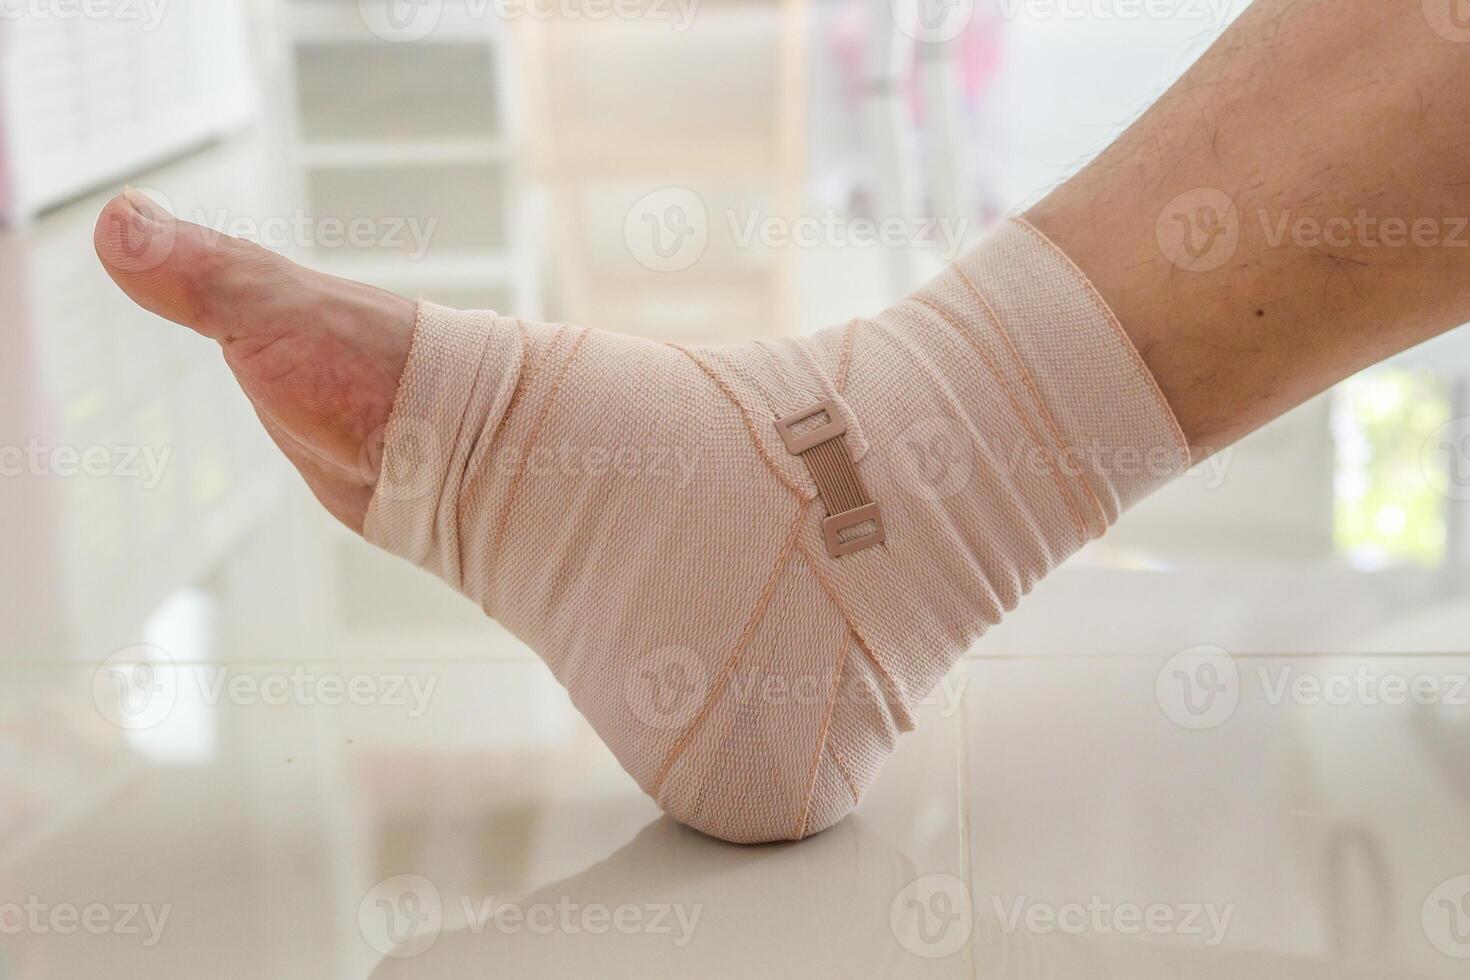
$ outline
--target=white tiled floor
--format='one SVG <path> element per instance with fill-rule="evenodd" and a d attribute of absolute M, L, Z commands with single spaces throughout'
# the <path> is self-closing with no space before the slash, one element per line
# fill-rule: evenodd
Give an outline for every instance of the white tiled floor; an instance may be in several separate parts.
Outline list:
<path fill-rule="evenodd" d="M 178 662 L 158 674 L 172 710 L 120 729 L 104 667 L 19 667 L 6 671 L 7 830 L 0 890 L 7 975 L 147 977 L 223 976 L 338 977 L 584 976 L 1367 977 L 1462 976 L 1470 889 L 1469 713 L 1462 702 L 1470 658 L 1239 658 L 1226 710 L 1204 716 L 1213 728 L 1186 728 L 1168 683 L 1173 667 L 1153 658 L 974 658 L 962 664 L 853 817 L 805 844 L 739 849 L 663 820 L 600 746 L 541 667 L 506 650 L 481 662 L 296 660 L 215 665 Z M 1392 678 L 1434 685 L 1450 705 L 1337 704 L 1315 700 L 1302 678 L 1342 678 L 1393 699 Z M 97 935 L 64 917 L 99 902 Z M 371 692 L 334 704 L 333 690 Z"/>
<path fill-rule="evenodd" d="M 330 525 L 293 489 L 284 506 L 204 582 L 169 599 L 133 637 L 170 651 L 152 679 L 156 697 L 119 705 L 120 679 L 136 694 L 140 678 L 79 649 L 70 665 L 22 655 L 4 667 L 0 853 L 0 948 L 14 977 L 194 977 L 206 961 L 213 976 L 317 978 L 535 976 L 1365 977 L 1460 976 L 1470 947 L 1470 755 L 1470 656 L 1177 654 L 1178 646 L 1107 636 L 1033 654 L 976 653 L 955 667 L 856 814 L 808 843 L 754 848 L 727 846 L 671 824 L 631 783 L 531 654 L 414 570 L 387 562 Z M 1170 590 L 1177 621 L 1214 621 L 1218 595 L 1154 573 L 1091 569 L 1083 579 L 1146 597 Z M 1061 591 L 1034 599 L 1047 616 L 1090 617 L 1096 605 Z M 1464 639 L 1455 622 L 1431 617 L 1404 632 L 1434 647 Z M 97 935 L 71 923 L 82 914 L 97 915 Z"/>

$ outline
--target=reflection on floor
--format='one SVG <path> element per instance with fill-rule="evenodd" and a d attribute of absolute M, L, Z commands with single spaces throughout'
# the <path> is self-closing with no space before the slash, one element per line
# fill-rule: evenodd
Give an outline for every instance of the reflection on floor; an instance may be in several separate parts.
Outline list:
<path fill-rule="evenodd" d="M 150 673 L 152 700 L 121 665 L 34 666 L 8 675 L 0 920 L 6 977 L 193 977 L 206 958 L 214 975 L 293 977 L 667 976 L 1340 977 L 1458 976 L 1470 947 L 1470 794 L 1468 658 L 1240 658 L 1192 663 L 1148 657 L 968 659 L 922 710 L 920 723 L 854 816 L 807 843 L 739 849 L 663 820 L 590 733 L 545 670 L 512 648 L 485 659 L 356 660 L 299 658 L 285 645 L 271 659 L 205 661 L 177 654 Z M 228 617 L 181 598 L 156 633 L 189 650 Z M 1215 666 L 1219 689 L 1173 687 Z M 1417 703 L 1402 690 L 1435 691 L 1441 703 Z"/>

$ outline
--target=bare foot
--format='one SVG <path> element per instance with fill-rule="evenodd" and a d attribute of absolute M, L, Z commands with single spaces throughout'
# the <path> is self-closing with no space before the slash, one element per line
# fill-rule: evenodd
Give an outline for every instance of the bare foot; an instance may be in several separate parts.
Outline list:
<path fill-rule="evenodd" d="M 298 469 L 318 499 L 338 519 L 360 534 L 378 471 L 382 435 L 408 354 L 417 306 L 411 301 L 375 288 L 310 271 L 262 247 L 174 218 L 144 195 L 131 190 L 107 203 L 93 232 L 95 249 L 111 278 L 140 306 L 219 342 L 227 362 L 272 438 Z"/>

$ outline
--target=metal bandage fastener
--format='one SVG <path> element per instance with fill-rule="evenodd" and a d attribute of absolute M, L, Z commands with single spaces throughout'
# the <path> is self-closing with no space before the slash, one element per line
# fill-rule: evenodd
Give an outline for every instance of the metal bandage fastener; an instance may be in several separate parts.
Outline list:
<path fill-rule="evenodd" d="M 845 418 L 834 401 L 825 400 L 776 421 L 776 428 L 790 453 L 800 457 L 808 467 L 828 514 L 822 524 L 828 555 L 838 558 L 884 543 L 885 531 L 879 506 L 871 500 L 860 478 L 845 436 L 847 429 Z"/>

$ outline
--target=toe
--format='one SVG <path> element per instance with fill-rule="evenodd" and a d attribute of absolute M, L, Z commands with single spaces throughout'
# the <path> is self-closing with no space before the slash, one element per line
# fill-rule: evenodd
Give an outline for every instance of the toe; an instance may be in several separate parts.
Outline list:
<path fill-rule="evenodd" d="M 269 295 L 271 287 L 291 278 L 294 264 L 259 246 L 174 217 L 142 193 L 131 189 L 109 201 L 100 214 L 94 230 L 94 247 L 107 273 L 134 302 L 151 312 L 216 339 L 226 339 L 237 326 L 248 330 L 250 319 L 235 312 L 248 307 L 250 297 Z"/>
<path fill-rule="evenodd" d="M 94 246 L 105 269 L 127 296 L 146 310 L 190 328 L 220 343 L 226 362 L 270 433 L 329 511 L 355 530 L 361 530 L 376 473 L 370 449 L 373 438 L 379 438 L 390 414 L 414 329 L 416 304 L 383 290 L 314 272 L 260 246 L 175 217 L 143 194 L 131 189 L 105 205 L 94 231 Z"/>

